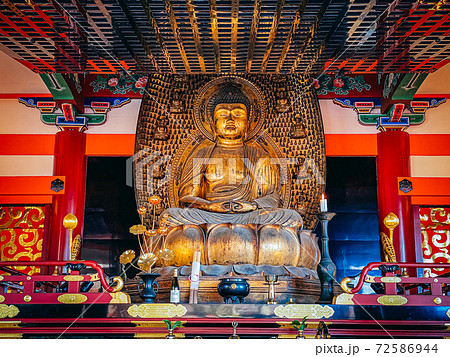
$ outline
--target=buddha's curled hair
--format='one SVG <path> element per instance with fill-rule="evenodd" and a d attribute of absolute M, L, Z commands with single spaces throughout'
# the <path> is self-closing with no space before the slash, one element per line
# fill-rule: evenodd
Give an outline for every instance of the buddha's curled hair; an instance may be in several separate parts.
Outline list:
<path fill-rule="evenodd" d="M 211 97 L 209 101 L 209 109 L 211 114 L 211 118 L 215 117 L 214 116 L 214 112 L 215 108 L 218 104 L 223 104 L 240 103 L 246 105 L 248 115 L 250 116 L 251 106 L 251 101 L 245 93 L 241 88 L 239 84 L 231 82 L 227 82 L 214 94 Z"/>

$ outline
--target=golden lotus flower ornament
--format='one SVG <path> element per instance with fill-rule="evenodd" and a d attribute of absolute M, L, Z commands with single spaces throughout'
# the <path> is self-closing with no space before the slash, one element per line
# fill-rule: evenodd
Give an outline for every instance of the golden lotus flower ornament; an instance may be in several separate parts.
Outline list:
<path fill-rule="evenodd" d="M 155 230 L 151 229 L 153 230 L 146 230 L 144 233 L 147 238 L 151 238 L 156 236 L 158 232 L 159 231 Z"/>
<path fill-rule="evenodd" d="M 137 210 L 139 215 L 145 215 L 146 211 L 147 213 L 147 208 L 143 206 L 142 206 L 137 209 L 139 210 Z"/>
<path fill-rule="evenodd" d="M 135 225 L 131 227 L 130 228 L 129 232 L 135 235 L 143 234 L 146 230 L 146 227 L 143 225 Z"/>
<path fill-rule="evenodd" d="M 158 228 L 157 233 L 161 235 L 165 235 L 167 234 L 169 229 L 166 227 L 162 226 Z"/>
<path fill-rule="evenodd" d="M 159 196 L 155 195 L 151 196 L 150 196 L 148 200 L 150 204 L 154 205 L 158 205 L 161 201 L 161 198 Z"/>
<path fill-rule="evenodd" d="M 168 248 L 164 248 L 160 250 L 159 249 L 159 254 L 160 258 L 164 260 L 169 261 L 173 260 L 175 258 L 175 254 L 174 251 Z"/>
<path fill-rule="evenodd" d="M 140 256 L 138 261 L 138 265 L 142 270 L 147 271 L 150 269 L 157 260 L 159 258 L 153 253 L 145 253 Z"/>
<path fill-rule="evenodd" d="M 119 259 L 120 263 L 126 265 L 124 264 L 131 263 L 132 261 L 135 257 L 135 252 L 132 250 L 127 250 L 122 253 Z"/>

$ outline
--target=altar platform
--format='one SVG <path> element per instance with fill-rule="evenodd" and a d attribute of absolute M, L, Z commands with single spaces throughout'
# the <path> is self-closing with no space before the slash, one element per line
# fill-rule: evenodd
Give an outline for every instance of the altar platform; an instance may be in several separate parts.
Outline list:
<path fill-rule="evenodd" d="M 181 327 L 174 330 L 175 338 L 229 338 L 233 333 L 232 323 L 237 321 L 236 334 L 241 338 L 295 338 L 299 335 L 290 322 L 296 319 L 300 320 L 305 316 L 309 316 L 308 324 L 304 332 L 305 338 L 317 338 L 316 333 L 320 321 L 325 322 L 329 333 L 319 337 L 332 338 L 450 338 L 450 306 L 425 307 L 417 306 L 378 306 L 298 304 L 278 305 L 252 304 L 157 304 L 75 304 L 71 305 L 19 304 L 13 309 L 9 307 L 0 307 L 0 338 L 163 338 L 169 334 L 164 319 L 181 322 Z M 9 311 L 10 315 L 5 317 L 5 311 Z"/>
<path fill-rule="evenodd" d="M 93 261 L 49 261 L 45 262 L 0 262 L 0 269 L 7 273 L 0 276 L 0 338 L 164 338 L 169 334 L 165 319 L 173 324 L 178 321 L 182 325 L 173 331 L 176 338 L 228 338 L 233 335 L 242 338 L 295 338 L 300 335 L 292 323 L 307 318 L 307 325 L 303 332 L 304 338 L 450 338 L 450 306 L 447 286 L 450 282 L 448 277 L 422 278 L 396 275 L 404 267 L 434 265 L 422 263 L 371 263 L 362 270 L 358 284 L 352 288 L 347 284 L 342 284 L 343 294 L 336 294 L 332 304 L 317 304 L 315 294 L 308 296 L 305 289 L 310 288 L 318 292 L 317 281 L 311 280 L 308 286 L 305 279 L 286 279 L 279 286 L 279 304 L 251 303 L 263 295 L 263 282 L 257 278 L 253 281 L 254 295 L 240 304 L 223 304 L 217 291 L 213 292 L 214 277 L 204 281 L 204 295 L 199 294 L 199 304 L 184 304 L 187 296 L 187 281 L 181 280 L 181 304 L 166 303 L 168 299 L 166 282 L 161 281 L 161 293 L 154 303 L 141 303 L 138 297 L 128 293 L 120 277 L 115 277 L 108 281 L 101 267 Z M 52 275 L 25 275 L 7 267 L 12 264 L 18 266 L 33 265 L 43 270 L 47 269 Z M 366 282 L 379 284 L 380 290 L 378 294 L 362 294 L 360 289 Z M 376 267 L 386 270 L 385 276 L 379 278 L 367 274 Z M 80 273 L 87 268 L 94 270 L 95 274 Z M 57 271 L 62 267 L 70 271 L 63 273 Z M 285 300 L 291 291 L 293 299 Z M 305 301 L 298 304 L 298 299 Z"/>

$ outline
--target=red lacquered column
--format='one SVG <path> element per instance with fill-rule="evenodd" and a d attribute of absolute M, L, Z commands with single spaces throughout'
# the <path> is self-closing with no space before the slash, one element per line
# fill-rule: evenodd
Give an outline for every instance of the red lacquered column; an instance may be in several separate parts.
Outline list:
<path fill-rule="evenodd" d="M 399 224 L 394 231 L 393 242 L 398 262 L 415 262 L 415 241 L 413 231 L 412 213 L 410 199 L 408 196 L 402 196 L 398 195 L 398 186 L 397 177 L 410 177 L 410 156 L 409 133 L 402 131 L 395 130 L 379 132 L 377 135 L 378 153 L 377 158 L 377 175 L 378 197 L 379 221 L 380 231 L 390 234 L 383 224 L 384 217 L 391 212 L 397 215 L 399 219 Z"/>
<path fill-rule="evenodd" d="M 63 219 L 68 213 L 72 213 L 78 218 L 78 224 L 73 233 L 74 238 L 78 234 L 83 235 L 84 209 L 85 201 L 86 179 L 86 168 L 87 164 L 85 152 L 86 146 L 86 133 L 76 130 L 66 130 L 56 133 L 54 160 L 54 175 L 61 175 L 66 177 L 64 185 L 66 194 L 62 195 L 54 196 L 52 204 L 51 225 L 50 234 L 48 238 L 48 242 L 44 242 L 44 257 L 48 260 L 68 260 L 70 256 L 69 253 L 69 235 L 67 231 L 63 226 Z"/>

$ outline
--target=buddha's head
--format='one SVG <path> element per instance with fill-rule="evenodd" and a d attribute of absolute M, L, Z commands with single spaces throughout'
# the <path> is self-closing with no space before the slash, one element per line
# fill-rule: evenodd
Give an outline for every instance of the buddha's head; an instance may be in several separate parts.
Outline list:
<path fill-rule="evenodd" d="M 216 138 L 221 139 L 232 140 L 245 139 L 248 129 L 248 116 L 250 108 L 250 101 L 248 98 L 238 86 L 232 83 L 229 83 L 221 88 L 215 95 L 213 95 L 210 104 L 211 113 L 213 118 L 213 125 Z"/>
<path fill-rule="evenodd" d="M 224 103 L 216 105 L 214 112 L 214 129 L 217 138 L 233 140 L 245 138 L 248 129 L 247 110 L 244 104 L 238 103 L 231 103 L 229 104 Z"/>

